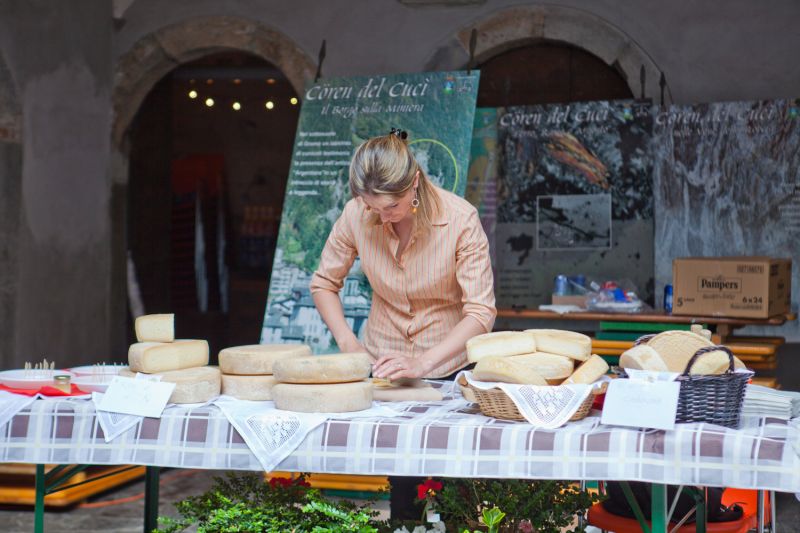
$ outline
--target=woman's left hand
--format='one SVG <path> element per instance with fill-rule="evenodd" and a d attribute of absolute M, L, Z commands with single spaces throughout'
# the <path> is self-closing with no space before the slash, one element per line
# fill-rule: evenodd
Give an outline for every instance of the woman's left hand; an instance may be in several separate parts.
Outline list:
<path fill-rule="evenodd" d="M 422 360 L 396 353 L 381 356 L 373 365 L 373 377 L 393 380 L 401 378 L 418 378 L 425 377 L 427 370 Z"/>

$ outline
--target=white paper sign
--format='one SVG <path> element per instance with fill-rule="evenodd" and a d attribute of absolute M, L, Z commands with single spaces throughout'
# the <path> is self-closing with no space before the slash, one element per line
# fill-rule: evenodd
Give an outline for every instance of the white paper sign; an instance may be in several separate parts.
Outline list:
<path fill-rule="evenodd" d="M 609 384 L 604 401 L 602 414 L 601 423 L 611 425 L 651 428 L 670 430 L 674 429 L 680 385 L 678 382 L 669 382 L 665 381 L 651 382 L 627 379 L 615 379 Z"/>
<path fill-rule="evenodd" d="M 173 383 L 161 382 L 115 376 L 109 385 L 100 403 L 97 407 L 98 410 L 156 418 L 160 417 L 176 385 Z"/>

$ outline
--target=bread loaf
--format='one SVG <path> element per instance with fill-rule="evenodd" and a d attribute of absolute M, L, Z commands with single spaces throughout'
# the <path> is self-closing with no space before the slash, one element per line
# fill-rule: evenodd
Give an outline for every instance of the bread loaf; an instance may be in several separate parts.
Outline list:
<path fill-rule="evenodd" d="M 310 346 L 299 344 L 258 344 L 225 348 L 219 352 L 219 362 L 221 371 L 225 374 L 246 375 L 264 375 L 273 373 L 272 368 L 274 363 L 279 360 L 294 357 L 311 356 L 312 352 Z"/>
<path fill-rule="evenodd" d="M 588 359 L 591 354 L 591 350 L 592 342 L 590 337 L 579 333 L 565 330 L 543 329 L 526 330 L 534 335 L 535 340 L 538 351 L 565 356 L 580 361 Z"/>
<path fill-rule="evenodd" d="M 504 331 L 483 334 L 473 337 L 466 342 L 467 357 L 470 362 L 477 362 L 486 357 L 500 357 L 531 353 L 536 351 L 536 342 L 534 336 L 530 333 L 515 331 Z"/>
<path fill-rule="evenodd" d="M 473 370 L 473 375 L 478 381 L 538 385 L 544 386 L 548 384 L 546 380 L 532 368 L 518 362 L 511 361 L 510 357 L 485 357 L 478 362 Z"/>
<path fill-rule="evenodd" d="M 271 389 L 276 408 L 284 410 L 300 412 L 327 412 L 334 413 L 358 411 L 370 408 L 373 400 L 373 387 L 369 381 L 359 381 L 348 383 L 310 384 L 278 383 Z"/>
<path fill-rule="evenodd" d="M 272 368 L 275 378 L 282 383 L 307 384 L 321 384 L 355 382 L 363 380 L 369 377 L 372 367 L 372 358 L 366 353 L 343 353 L 332 355 L 293 357 L 276 361 Z"/>

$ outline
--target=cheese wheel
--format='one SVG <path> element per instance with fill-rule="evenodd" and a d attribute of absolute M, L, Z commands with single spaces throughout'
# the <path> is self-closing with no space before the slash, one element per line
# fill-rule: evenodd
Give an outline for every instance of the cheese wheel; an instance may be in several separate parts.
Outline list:
<path fill-rule="evenodd" d="M 170 343 L 146 342 L 131 344 L 128 356 L 130 370 L 134 372 L 156 373 L 208 365 L 209 357 L 209 348 L 206 340 L 177 340 Z"/>
<path fill-rule="evenodd" d="M 155 374 L 161 377 L 162 382 L 176 383 L 176 386 L 170 397 L 169 402 L 177 404 L 198 403 L 204 403 L 220 395 L 221 385 L 220 372 L 218 368 L 210 366 L 205 366 L 171 371 Z M 118 375 L 126 377 L 135 377 L 135 372 L 122 369 Z"/>
<path fill-rule="evenodd" d="M 272 400 L 271 388 L 278 382 L 272 375 L 233 375 L 221 374 L 221 393 L 242 400 L 261 401 Z"/>
<path fill-rule="evenodd" d="M 509 357 L 509 360 L 515 362 L 522 364 L 536 371 L 536 373 L 545 378 L 549 384 L 558 384 L 572 374 L 574 367 L 573 359 L 564 356 L 542 352 L 536 352 L 532 354 L 527 354 Z"/>
<path fill-rule="evenodd" d="M 690 375 L 717 375 L 725 373 L 729 367 L 730 363 L 730 358 L 728 354 L 722 350 L 711 351 L 698 357 L 693 364 L 689 372 Z M 735 369 L 735 360 L 734 367 Z"/>
<path fill-rule="evenodd" d="M 294 357 L 277 361 L 273 364 L 273 372 L 276 379 L 281 383 L 314 384 L 340 383 L 361 381 L 369 377 L 372 367 L 371 357 L 366 353 L 343 353 L 342 354 L 315 356 Z"/>
<path fill-rule="evenodd" d="M 359 411 L 370 408 L 373 400 L 373 387 L 369 381 L 358 381 L 349 383 L 311 384 L 277 383 L 271 391 L 276 408 L 289 411 L 304 412 L 329 412 L 333 413 Z"/>
<path fill-rule="evenodd" d="M 619 362 L 619 366 L 626 369 L 631 369 L 662 372 L 669 372 L 668 368 L 658 352 L 648 345 L 642 344 L 631 348 L 623 353 L 620 357 Z"/>
<path fill-rule="evenodd" d="M 591 384 L 604 375 L 609 370 L 609 366 L 603 358 L 598 355 L 592 355 L 576 369 L 571 376 L 564 381 L 563 384 Z"/>
<path fill-rule="evenodd" d="M 486 357 L 478 361 L 473 370 L 473 375 L 478 381 L 538 385 L 545 386 L 549 384 L 543 377 L 530 367 L 518 362 L 511 361 L 510 357 Z"/>
<path fill-rule="evenodd" d="M 590 337 L 579 333 L 565 330 L 543 329 L 526 330 L 531 333 L 535 338 L 538 351 L 566 356 L 579 361 L 585 361 L 591 354 L 591 350 L 592 342 Z"/>
<path fill-rule="evenodd" d="M 308 356 L 312 355 L 311 349 L 308 345 L 294 344 L 258 344 L 225 348 L 219 352 L 219 363 L 221 371 L 225 374 L 246 375 L 258 375 L 273 374 L 272 368 L 274 363 L 279 360 L 292 357 Z"/>
<path fill-rule="evenodd" d="M 500 357 L 517 355 L 531 353 L 536 351 L 536 342 L 534 336 L 528 333 L 517 331 L 502 331 L 483 334 L 473 337 L 466 342 L 467 359 L 471 362 L 477 362 L 486 357 Z"/>
<path fill-rule="evenodd" d="M 174 314 L 153 314 L 149 315 L 143 315 L 136 318 L 134 323 L 137 341 L 142 342 L 173 342 L 175 338 L 174 335 Z"/>
<path fill-rule="evenodd" d="M 683 330 L 673 330 L 660 333 L 648 341 L 646 345 L 651 347 L 661 356 L 669 371 L 674 372 L 683 372 L 686 368 L 688 362 L 698 349 L 714 345 L 711 341 L 699 334 Z"/>

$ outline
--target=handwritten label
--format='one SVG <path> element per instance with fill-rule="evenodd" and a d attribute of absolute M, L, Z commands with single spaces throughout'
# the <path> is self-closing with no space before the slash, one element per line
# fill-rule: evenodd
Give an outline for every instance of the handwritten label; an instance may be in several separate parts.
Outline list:
<path fill-rule="evenodd" d="M 153 381 L 145 379 L 138 379 L 115 376 L 109 385 L 97 409 L 105 411 L 156 418 L 160 417 L 176 385 L 172 383 Z"/>
<path fill-rule="evenodd" d="M 659 381 L 655 382 L 650 382 L 626 379 L 615 379 L 609 384 L 604 401 L 601 422 L 610 425 L 650 428 L 669 430 L 674 429 L 680 385 L 678 382 Z"/>

